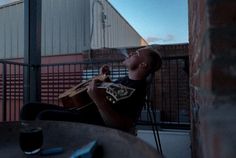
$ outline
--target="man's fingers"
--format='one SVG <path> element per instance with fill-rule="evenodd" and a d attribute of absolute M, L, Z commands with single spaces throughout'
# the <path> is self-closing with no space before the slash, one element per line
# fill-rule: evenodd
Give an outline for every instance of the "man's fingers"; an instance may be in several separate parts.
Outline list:
<path fill-rule="evenodd" d="M 94 79 L 88 84 L 87 88 L 87 92 L 88 90 L 92 90 L 95 89 L 99 84 L 100 86 L 101 81 L 98 79 Z"/>
<path fill-rule="evenodd" d="M 109 75 L 110 73 L 110 67 L 107 65 L 103 65 L 100 69 L 100 74 L 104 74 Z"/>

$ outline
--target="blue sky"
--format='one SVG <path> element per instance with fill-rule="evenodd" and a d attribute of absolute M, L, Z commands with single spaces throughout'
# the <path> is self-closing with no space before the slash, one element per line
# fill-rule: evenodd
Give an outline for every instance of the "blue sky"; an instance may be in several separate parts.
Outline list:
<path fill-rule="evenodd" d="M 184 43 L 188 42 L 188 5 L 187 0 L 108 0 L 119 12 L 130 24 L 143 38 L 151 44 L 167 44 L 180 43 Z"/>
<path fill-rule="evenodd" d="M 0 5 L 3 5 L 7 3 L 16 1 L 18 0 L 0 0 Z"/>

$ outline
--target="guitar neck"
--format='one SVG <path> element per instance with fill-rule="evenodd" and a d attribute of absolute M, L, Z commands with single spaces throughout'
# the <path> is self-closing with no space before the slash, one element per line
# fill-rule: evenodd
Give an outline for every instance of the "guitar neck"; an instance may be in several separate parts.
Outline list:
<path fill-rule="evenodd" d="M 94 79 L 97 79 L 101 81 L 104 81 L 110 77 L 107 75 L 102 75 L 104 74 L 100 75 L 94 77 L 79 84 L 75 86 L 75 89 L 82 88 L 86 88 L 89 83 Z"/>

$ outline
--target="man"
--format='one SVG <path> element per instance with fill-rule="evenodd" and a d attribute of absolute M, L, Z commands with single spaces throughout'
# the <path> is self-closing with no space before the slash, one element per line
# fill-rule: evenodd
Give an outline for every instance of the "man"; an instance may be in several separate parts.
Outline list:
<path fill-rule="evenodd" d="M 84 108 L 80 110 L 71 110 L 60 107 L 53 105 L 32 103 L 24 106 L 21 112 L 21 119 L 26 120 L 40 119 L 43 120 L 54 120 L 71 121 L 88 123 L 106 126 L 122 130 L 128 132 L 132 130 L 145 103 L 147 82 L 146 81 L 147 76 L 153 73 L 161 67 L 161 59 L 158 53 L 149 47 L 139 49 L 134 52 L 129 54 L 129 57 L 124 60 L 123 63 L 128 69 L 128 76 L 119 79 L 115 82 L 134 89 L 133 94 L 129 97 L 125 99 L 121 100 L 114 104 L 111 103 L 106 97 L 104 93 L 97 87 L 99 80 L 95 79 L 91 81 L 87 88 L 87 92 L 88 94 L 95 104 L 94 106 L 89 106 L 88 108 Z M 106 66 L 101 69 L 101 73 L 108 73 L 107 66 Z"/>

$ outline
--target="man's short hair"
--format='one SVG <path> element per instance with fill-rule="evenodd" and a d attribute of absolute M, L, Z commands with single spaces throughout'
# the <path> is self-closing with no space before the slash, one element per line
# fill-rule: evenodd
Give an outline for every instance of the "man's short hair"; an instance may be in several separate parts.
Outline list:
<path fill-rule="evenodd" d="M 145 46 L 147 47 L 142 48 L 148 50 L 149 54 L 148 52 L 149 56 L 150 64 L 150 73 L 152 73 L 160 69 L 162 64 L 162 60 L 160 54 L 160 52 L 154 49 L 150 46 Z"/>

